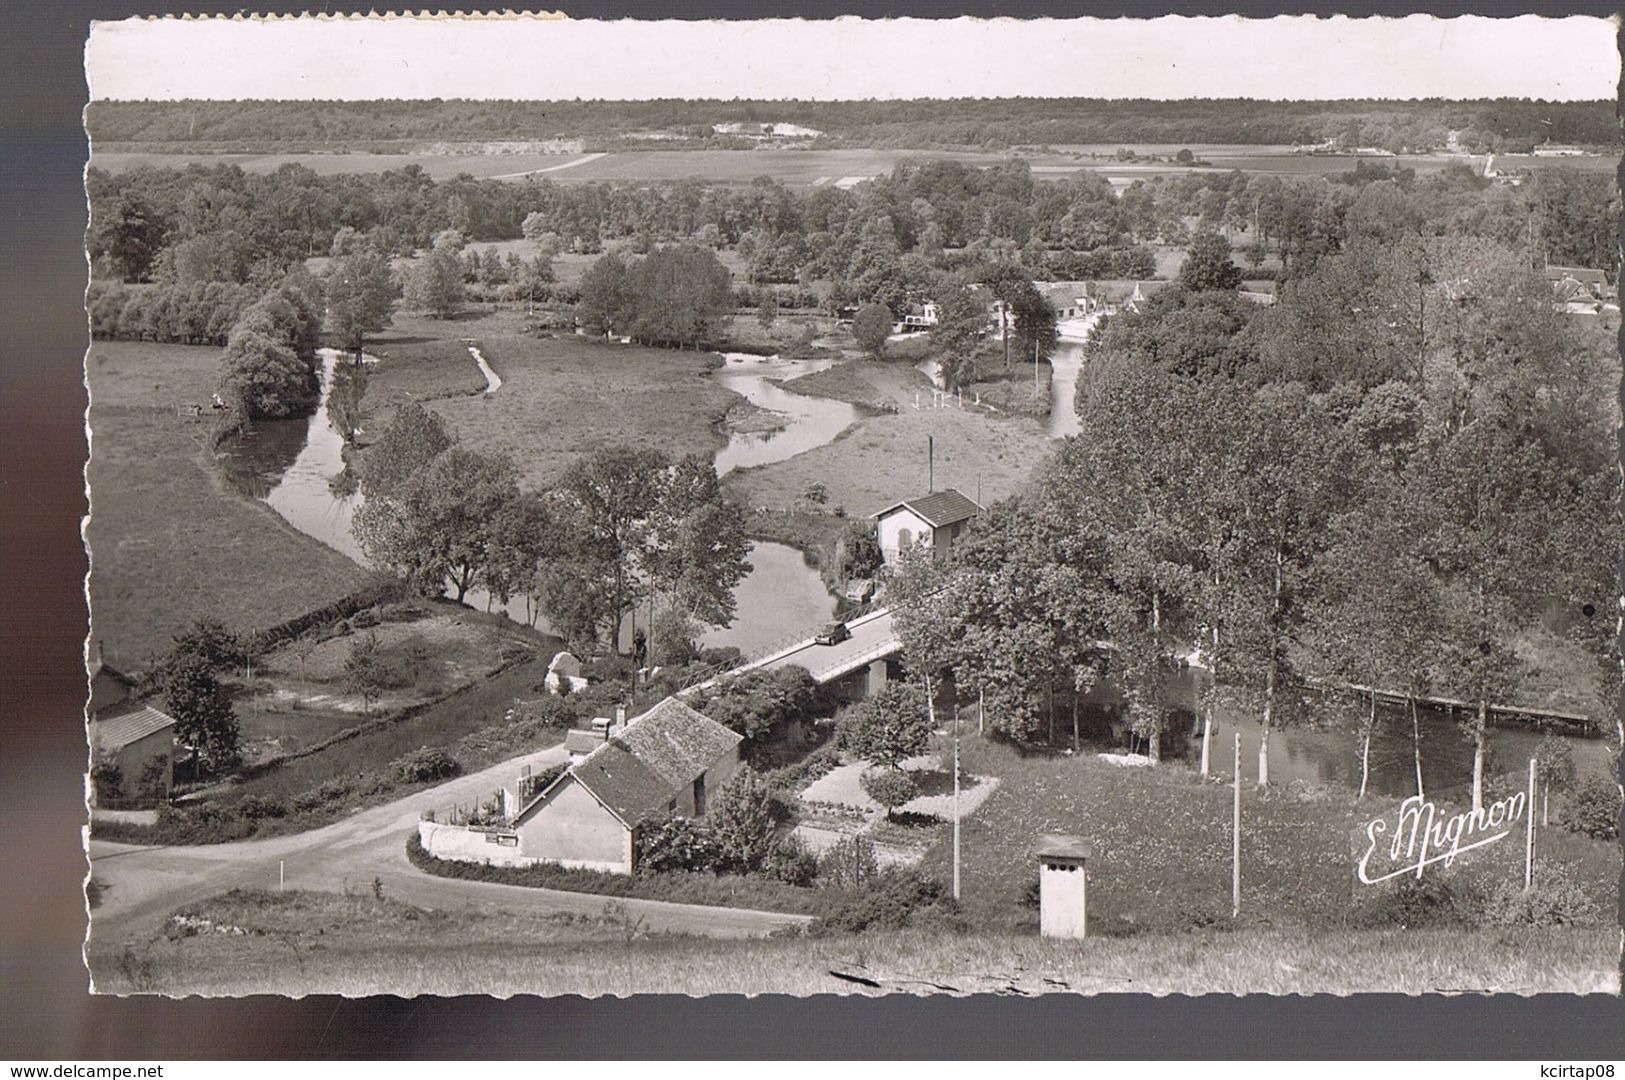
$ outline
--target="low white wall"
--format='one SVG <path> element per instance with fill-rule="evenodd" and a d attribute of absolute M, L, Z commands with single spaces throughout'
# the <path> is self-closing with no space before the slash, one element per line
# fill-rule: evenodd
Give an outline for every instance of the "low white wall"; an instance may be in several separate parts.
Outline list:
<path fill-rule="evenodd" d="M 442 859 L 512 866 L 529 865 L 537 860 L 518 855 L 517 838 L 513 833 L 496 834 L 443 823 L 419 821 L 419 842 L 429 854 Z M 495 839 L 499 836 L 512 839 L 511 843 L 500 843 Z"/>

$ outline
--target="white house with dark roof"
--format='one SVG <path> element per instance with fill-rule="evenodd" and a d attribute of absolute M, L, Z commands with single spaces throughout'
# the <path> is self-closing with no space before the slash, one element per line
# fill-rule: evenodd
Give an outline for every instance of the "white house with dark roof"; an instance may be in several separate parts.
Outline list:
<path fill-rule="evenodd" d="M 427 852 L 442 858 L 510 865 L 550 862 L 569 867 L 630 874 L 635 867 L 637 830 L 646 820 L 672 814 L 688 817 L 704 816 L 715 794 L 737 769 L 740 735 L 671 696 L 622 725 L 606 728 L 594 747 L 539 790 L 529 790 L 524 777 L 515 790 L 503 792 L 509 811 L 502 822 L 487 826 L 463 826 L 426 820 L 419 823 L 419 840 Z"/>
<path fill-rule="evenodd" d="M 1595 315 L 1599 313 L 1607 300 L 1611 299 L 1612 292 L 1604 272 L 1596 269 L 1578 267 L 1546 266 L 1544 273 L 1553 288 L 1556 301 L 1566 313 Z"/>
<path fill-rule="evenodd" d="M 972 518 L 983 512 L 980 505 L 955 489 L 949 489 L 899 502 L 875 514 L 880 546 L 887 565 L 895 564 L 904 552 L 915 546 L 927 547 L 935 558 L 947 557 Z"/>

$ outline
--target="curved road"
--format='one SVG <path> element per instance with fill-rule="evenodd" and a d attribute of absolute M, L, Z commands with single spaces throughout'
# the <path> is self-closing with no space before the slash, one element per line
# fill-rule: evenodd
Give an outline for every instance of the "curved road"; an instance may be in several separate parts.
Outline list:
<path fill-rule="evenodd" d="M 281 862 L 287 887 L 322 891 L 369 890 L 375 876 L 382 882 L 386 897 L 432 909 L 494 909 L 509 912 L 600 914 L 611 897 L 441 878 L 422 873 L 408 862 L 404 848 L 423 811 L 484 798 L 515 777 L 524 764 L 538 769 L 565 760 L 562 745 L 516 758 L 389 803 L 360 811 L 342 820 L 309 832 L 216 845 L 149 847 L 91 841 L 90 856 L 94 877 L 105 888 L 91 916 L 91 933 L 95 942 L 149 940 L 178 907 L 239 887 L 276 889 Z M 778 927 L 808 923 L 808 916 L 616 898 L 630 913 L 643 918 L 649 930 L 726 937 L 762 936 Z"/>

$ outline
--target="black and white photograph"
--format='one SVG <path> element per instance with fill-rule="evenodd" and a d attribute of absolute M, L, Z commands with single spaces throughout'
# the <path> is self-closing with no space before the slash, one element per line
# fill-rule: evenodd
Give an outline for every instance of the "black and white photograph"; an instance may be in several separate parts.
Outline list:
<path fill-rule="evenodd" d="M 87 574 L 84 965 L 95 995 L 785 995 L 1620 994 L 1619 27 L 1603 17 L 1220 18 L 619 22 L 513 15 L 142 18 L 93 24 L 86 43 Z"/>

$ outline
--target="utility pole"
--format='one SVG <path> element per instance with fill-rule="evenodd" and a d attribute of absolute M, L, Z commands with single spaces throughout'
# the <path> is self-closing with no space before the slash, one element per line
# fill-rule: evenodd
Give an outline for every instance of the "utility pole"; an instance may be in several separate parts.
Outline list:
<path fill-rule="evenodd" d="M 934 436 L 928 434 L 928 494 L 934 493 Z"/>
<path fill-rule="evenodd" d="M 960 897 L 960 863 L 961 854 L 960 839 L 961 835 L 960 814 L 959 713 L 956 706 L 954 710 L 952 753 L 953 785 L 953 801 L 952 805 L 953 821 L 953 850 L 952 895 L 956 902 Z"/>
<path fill-rule="evenodd" d="M 1241 894 L 1241 845 L 1240 838 L 1241 816 L 1241 737 L 1239 731 L 1234 734 L 1233 783 L 1233 817 L 1232 824 L 1233 840 L 1232 863 L 1232 918 L 1239 917 Z"/>

